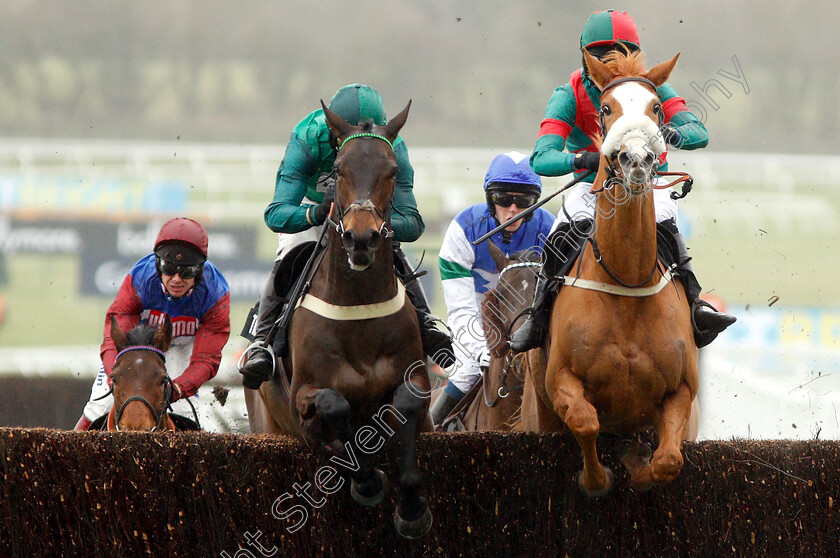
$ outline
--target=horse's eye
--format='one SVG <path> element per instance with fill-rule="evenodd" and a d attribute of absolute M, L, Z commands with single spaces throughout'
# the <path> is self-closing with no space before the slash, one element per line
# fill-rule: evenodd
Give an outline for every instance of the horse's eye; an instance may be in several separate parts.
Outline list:
<path fill-rule="evenodd" d="M 611 114 L 611 109 L 609 105 L 603 105 L 600 110 L 600 112 L 603 116 L 607 116 Z"/>

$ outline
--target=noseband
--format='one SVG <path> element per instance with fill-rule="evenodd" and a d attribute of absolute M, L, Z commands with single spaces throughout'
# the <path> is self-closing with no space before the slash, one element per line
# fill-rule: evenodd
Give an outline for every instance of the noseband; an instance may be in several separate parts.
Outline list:
<path fill-rule="evenodd" d="M 379 229 L 379 234 L 386 238 L 394 237 L 393 231 L 387 227 L 387 223 L 384 213 L 369 199 L 363 199 L 352 202 L 347 208 L 343 209 L 339 206 L 336 199 L 336 208 L 338 211 L 338 219 L 336 223 L 328 216 L 327 220 L 335 228 L 339 235 L 343 235 L 345 231 L 343 220 L 359 211 L 368 211 L 375 217 L 379 217 L 382 223 Z M 372 138 L 381 140 L 387 143 L 394 153 L 394 147 L 392 142 L 382 135 L 366 132 L 353 134 L 343 140 L 338 149 L 340 151 L 348 141 L 359 138 Z"/>
<path fill-rule="evenodd" d="M 155 426 L 150 431 L 157 431 L 161 420 L 165 412 L 173 391 L 173 382 L 167 373 L 164 378 L 164 389 L 163 406 L 159 411 L 154 408 L 148 400 L 141 396 L 137 395 L 127 398 L 115 413 L 115 427 L 118 432 L 120 430 L 119 425 L 124 411 L 129 403 L 136 401 L 143 403 L 149 410 L 153 417 Z M 165 364 L 165 354 L 155 347 L 138 345 L 126 348 L 119 352 L 114 363 L 124 354 L 133 350 L 144 350 L 151 351 L 159 355 Z"/>

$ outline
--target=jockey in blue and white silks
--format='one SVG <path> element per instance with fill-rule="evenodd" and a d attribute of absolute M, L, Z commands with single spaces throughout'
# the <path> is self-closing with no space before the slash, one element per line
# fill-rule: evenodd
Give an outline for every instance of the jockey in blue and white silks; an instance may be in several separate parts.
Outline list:
<path fill-rule="evenodd" d="M 541 194 L 541 180 L 532 170 L 527 156 L 516 151 L 495 156 L 485 176 L 484 186 L 487 202 L 463 209 L 452 221 L 445 235 L 439 254 L 439 263 L 449 326 L 453 332 L 453 344 L 457 361 L 450 374 L 448 384 L 431 409 L 433 423 L 438 424 L 481 376 L 481 367 L 490 363 L 481 318 L 481 300 L 486 292 L 497 285 L 499 271 L 490 254 L 487 241 L 475 246 L 471 243 L 535 203 Z M 554 222 L 554 215 L 541 208 L 489 238 L 509 259 L 517 252 L 528 250 L 539 254 Z"/>

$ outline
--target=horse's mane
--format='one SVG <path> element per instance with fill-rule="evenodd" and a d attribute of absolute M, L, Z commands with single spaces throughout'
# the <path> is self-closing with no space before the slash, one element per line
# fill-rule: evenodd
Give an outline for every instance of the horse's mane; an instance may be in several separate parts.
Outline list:
<path fill-rule="evenodd" d="M 516 260 L 518 262 L 539 262 L 541 258 L 540 254 L 529 248 L 515 252 L 511 257 L 512 260 Z"/>
<path fill-rule="evenodd" d="M 611 52 L 604 58 L 604 62 L 615 78 L 619 77 L 638 76 L 645 74 L 645 63 L 644 56 L 641 51 L 627 52 L 623 52 L 616 50 Z"/>
<path fill-rule="evenodd" d="M 152 345 L 153 339 L 158 329 L 148 324 L 139 324 L 127 333 L 127 341 L 126 346 Z"/>

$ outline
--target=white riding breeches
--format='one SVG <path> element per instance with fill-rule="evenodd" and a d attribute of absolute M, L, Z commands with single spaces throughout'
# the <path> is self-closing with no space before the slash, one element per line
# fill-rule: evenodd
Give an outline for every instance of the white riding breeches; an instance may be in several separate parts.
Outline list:
<path fill-rule="evenodd" d="M 571 189 L 564 200 L 564 209 L 560 210 L 552 228 L 552 232 L 562 223 L 570 222 L 567 214 L 575 221 L 594 218 L 596 201 L 596 195 L 589 192 L 593 184 L 586 182 L 581 182 Z M 657 224 L 673 218 L 677 222 L 678 212 L 677 202 L 670 197 L 671 187 L 652 191 Z M 664 185 L 670 182 L 666 177 L 659 177 L 654 180 L 655 186 Z"/>

